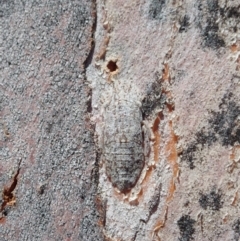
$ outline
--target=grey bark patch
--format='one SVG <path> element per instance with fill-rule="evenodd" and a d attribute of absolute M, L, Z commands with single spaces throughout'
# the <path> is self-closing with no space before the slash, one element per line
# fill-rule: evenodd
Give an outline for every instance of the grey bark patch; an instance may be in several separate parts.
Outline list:
<path fill-rule="evenodd" d="M 226 17 L 229 18 L 234 18 L 240 20 L 239 17 L 240 19 L 240 5 L 236 7 L 232 7 L 226 8 Z M 224 11 L 223 12 L 224 14 Z"/>
<path fill-rule="evenodd" d="M 125 100 L 117 100 L 113 99 L 106 109 L 104 118 L 105 122 L 104 135 L 104 141 L 103 156 L 106 166 L 106 173 L 112 183 L 113 186 L 118 188 L 122 192 L 126 192 L 133 188 L 138 180 L 145 163 L 143 148 L 143 135 L 141 126 L 142 118 L 142 114 L 139 106 L 135 103 Z"/>
<path fill-rule="evenodd" d="M 162 108 L 164 103 L 166 100 L 166 95 L 162 93 L 162 87 L 160 77 L 160 73 L 158 72 L 156 72 L 155 76 L 155 80 L 151 85 L 145 97 L 143 98 L 142 103 L 142 107 L 141 107 L 144 119 L 151 115 L 153 111 L 157 108 Z"/>
<path fill-rule="evenodd" d="M 228 34 L 237 32 L 239 28 L 240 20 L 240 5 L 236 6 L 227 6 L 227 1 L 224 6 L 220 6 L 219 0 L 209 0 L 205 2 L 199 0 L 198 8 L 199 12 L 198 23 L 199 21 L 198 27 L 201 29 L 203 41 L 203 46 L 216 50 L 222 47 L 225 47 L 226 43 L 226 37 L 222 36 L 222 31 L 228 31 Z"/>
<path fill-rule="evenodd" d="M 182 160 L 186 161 L 188 164 L 190 169 L 194 169 L 195 167 L 195 161 L 199 158 L 200 154 L 199 154 L 205 146 L 209 146 L 211 145 L 218 140 L 216 134 L 210 130 L 211 131 L 207 131 L 204 129 L 202 129 L 195 134 L 195 141 L 189 144 L 189 146 L 183 151 L 182 156 Z"/>
<path fill-rule="evenodd" d="M 189 19 L 190 21 L 190 19 L 188 15 L 184 15 L 184 17 L 180 19 L 179 23 L 180 25 L 179 31 L 180 33 L 185 32 L 187 31 L 190 25 Z"/>
<path fill-rule="evenodd" d="M 182 241 L 189 241 L 193 239 L 192 235 L 194 234 L 195 230 L 194 225 L 196 221 L 193 219 L 188 215 L 185 215 L 181 217 L 177 222 L 180 231 L 181 237 L 177 240 Z"/>
<path fill-rule="evenodd" d="M 165 0 L 152 0 L 150 5 L 149 8 L 149 17 L 152 19 L 161 19 L 162 17 L 162 11 L 165 4 Z"/>
<path fill-rule="evenodd" d="M 23 9 L 25 3 L 20 1 L 19 3 L 18 1 L 17 8 L 15 3 L 14 4 L 14 0 L 3 0 L 1 1 L 0 2 L 0 18 L 6 17 L 4 18 L 8 17 L 13 14 L 18 10 L 16 9 L 18 8 Z"/>
<path fill-rule="evenodd" d="M 226 95 L 225 95 L 222 100 L 219 106 L 220 110 L 219 112 L 212 112 L 213 117 L 209 120 L 210 128 L 214 130 L 215 135 L 218 135 L 223 146 L 228 146 L 228 145 L 232 146 L 236 143 L 240 143 L 240 122 L 239 117 L 240 111 L 240 107 L 233 99 L 233 95 L 234 94 L 230 93 Z"/>
<path fill-rule="evenodd" d="M 233 231 L 234 229 L 235 234 L 234 237 L 235 235 L 235 240 L 239 240 L 240 234 L 240 218 L 238 218 L 234 223 L 232 227 Z"/>
<path fill-rule="evenodd" d="M 204 8 L 202 3 L 201 1 L 199 5 L 200 15 L 200 23 L 202 30 L 203 28 L 202 35 L 204 43 L 205 46 L 214 49 L 218 49 L 225 46 L 225 42 L 223 38 L 219 35 L 219 26 L 217 22 L 220 10 L 218 3 L 218 0 L 208 0 L 207 3 L 206 10 L 206 14 L 203 10 Z"/>
<path fill-rule="evenodd" d="M 184 150 L 182 156 L 182 160 L 187 162 L 189 166 L 190 169 L 194 169 L 195 167 L 194 162 L 196 158 L 195 157 L 197 149 L 197 145 L 194 141 L 194 143 L 192 143 L 188 146 L 186 150 Z"/>
<path fill-rule="evenodd" d="M 215 211 L 219 211 L 222 207 L 223 203 L 222 198 L 222 194 L 221 190 L 217 190 L 214 188 L 209 192 L 211 193 L 206 194 L 200 193 L 200 197 L 199 202 L 200 206 L 205 210 L 208 208 Z"/>
<path fill-rule="evenodd" d="M 219 111 L 211 111 L 212 116 L 208 121 L 207 127 L 202 129 L 195 134 L 195 141 L 189 144 L 189 146 L 183 151 L 182 156 L 182 160 L 186 161 L 189 165 L 190 169 L 194 169 L 195 167 L 194 163 L 197 159 L 199 155 L 203 148 L 211 146 L 218 140 L 223 146 L 233 146 L 240 143 L 240 122 L 239 118 L 240 110 L 240 106 L 234 100 L 234 96 L 231 92 L 224 95 L 219 106 Z"/>
<path fill-rule="evenodd" d="M 162 184 L 160 184 L 156 187 L 155 192 L 152 198 L 148 204 L 149 213 L 148 216 L 147 220 L 144 220 L 145 223 L 149 221 L 152 215 L 157 211 L 160 201 L 162 186 Z"/>
<path fill-rule="evenodd" d="M 225 42 L 222 37 L 219 36 L 217 32 L 219 31 L 219 28 L 217 24 L 215 24 L 215 20 L 211 21 L 213 20 L 209 19 L 207 25 L 204 30 L 203 34 L 203 38 L 205 43 L 205 46 L 208 47 L 215 49 L 220 49 L 218 48 L 223 47 L 225 46 Z"/>

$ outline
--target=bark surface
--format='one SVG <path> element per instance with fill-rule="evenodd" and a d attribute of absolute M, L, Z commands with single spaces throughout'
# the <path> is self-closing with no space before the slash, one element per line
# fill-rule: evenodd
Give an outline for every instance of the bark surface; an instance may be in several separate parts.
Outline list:
<path fill-rule="evenodd" d="M 239 192 L 240 178 L 240 5 L 238 1 L 212 0 L 202 1 L 198 0 L 184 1 L 147 0 L 37 1 L 32 0 L 20 1 L 1 1 L 0 9 L 0 185 L 2 194 L 0 212 L 0 240 L 79 240 L 83 241 L 114 240 L 130 241 L 165 240 L 234 241 L 240 239 L 240 205 Z"/>

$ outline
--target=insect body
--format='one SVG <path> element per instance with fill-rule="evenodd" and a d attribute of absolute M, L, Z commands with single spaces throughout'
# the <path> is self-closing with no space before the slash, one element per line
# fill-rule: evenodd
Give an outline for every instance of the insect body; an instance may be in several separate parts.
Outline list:
<path fill-rule="evenodd" d="M 142 120 L 142 115 L 140 107 L 137 104 L 125 99 L 123 100 L 115 100 L 113 99 L 107 107 L 105 111 L 105 126 L 103 135 L 104 141 L 103 152 L 103 156 L 106 166 L 106 172 L 108 177 L 112 183 L 113 186 L 118 188 L 122 192 L 126 192 L 133 188 L 138 180 L 145 163 L 143 148 L 143 136 L 141 124 Z"/>

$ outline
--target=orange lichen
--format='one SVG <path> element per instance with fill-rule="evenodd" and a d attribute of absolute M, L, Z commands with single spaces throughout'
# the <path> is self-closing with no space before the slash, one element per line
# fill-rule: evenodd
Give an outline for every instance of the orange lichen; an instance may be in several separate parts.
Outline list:
<path fill-rule="evenodd" d="M 149 182 L 151 175 L 152 177 L 152 172 L 154 169 L 153 165 L 152 167 L 151 165 L 146 172 L 143 180 L 141 185 L 142 189 L 141 190 L 138 194 L 138 198 L 137 198 L 139 202 L 143 197 L 144 193 L 146 193 L 149 187 Z"/>
<path fill-rule="evenodd" d="M 6 218 L 5 217 L 1 217 L 0 220 L 0 224 L 5 224 L 6 222 Z"/>
<path fill-rule="evenodd" d="M 154 135 L 155 141 L 153 146 L 154 154 L 154 160 L 156 163 L 159 159 L 159 151 L 160 139 L 159 128 L 160 120 L 162 117 L 162 115 L 163 114 L 159 113 L 153 124 L 152 129 Z"/>
<path fill-rule="evenodd" d="M 154 152 L 154 162 L 155 162 L 153 166 L 149 166 L 145 174 L 144 178 L 142 182 L 142 188 L 138 195 L 138 200 L 140 201 L 143 196 L 144 193 L 147 193 L 144 191 L 147 191 L 149 183 L 149 181 L 152 175 L 152 173 L 155 167 L 155 165 L 159 160 L 159 149 L 161 137 L 159 131 L 159 126 L 160 122 L 163 117 L 162 113 L 160 112 L 155 119 L 152 127 L 152 131 L 154 135 L 153 154 Z"/>
<path fill-rule="evenodd" d="M 176 178 L 179 170 L 177 161 L 178 157 L 178 154 L 176 146 L 178 141 L 178 137 L 175 134 L 173 130 L 172 121 L 169 122 L 170 132 L 170 136 L 169 141 L 166 147 L 166 152 L 168 159 L 169 162 L 172 168 L 173 172 L 173 178 Z"/>
<path fill-rule="evenodd" d="M 240 160 L 240 145 L 235 145 L 237 146 L 234 146 L 230 154 L 229 160 L 230 158 L 231 163 L 228 165 L 227 170 L 230 173 L 232 173 L 235 168 L 237 168 L 237 164 Z"/>
<path fill-rule="evenodd" d="M 178 137 L 175 134 L 173 130 L 172 121 L 169 122 L 170 132 L 170 136 L 169 141 L 166 147 L 166 151 L 168 162 L 170 163 L 172 170 L 172 179 L 170 183 L 169 188 L 167 200 L 167 204 L 168 203 L 172 200 L 175 190 L 176 190 L 175 181 L 178 177 L 179 171 L 178 162 L 177 164 L 178 155 L 176 146 L 178 141 Z"/>
<path fill-rule="evenodd" d="M 173 198 L 176 189 L 175 180 L 177 180 L 179 175 L 179 169 L 177 161 L 178 157 L 177 146 L 178 138 L 175 134 L 173 130 L 173 128 L 172 121 L 169 121 L 169 125 L 170 133 L 169 139 L 166 145 L 165 151 L 165 155 L 172 169 L 172 177 L 168 188 L 168 192 L 165 207 L 163 210 L 165 210 L 164 213 L 164 220 L 159 220 L 156 224 L 153 231 L 157 236 L 157 234 L 161 228 L 163 228 L 167 219 L 168 208 L 169 204 Z"/>
<path fill-rule="evenodd" d="M 223 218 L 223 222 L 226 223 L 228 222 L 229 218 L 229 216 L 227 215 Z"/>
<path fill-rule="evenodd" d="M 170 80 L 170 74 L 169 65 L 166 63 L 165 62 L 164 67 L 162 71 L 162 79 L 165 80 L 163 81 Z"/>
<path fill-rule="evenodd" d="M 238 192 L 236 191 L 233 199 L 231 203 L 232 206 L 236 206 L 237 202 L 238 204 L 238 198 L 239 200 L 238 196 Z"/>
<path fill-rule="evenodd" d="M 176 189 L 174 178 L 172 178 L 172 179 L 169 186 L 167 199 L 167 203 L 171 201 L 173 197 L 174 193 Z"/>
<path fill-rule="evenodd" d="M 106 223 L 106 202 L 103 202 L 100 196 L 98 194 L 95 198 L 95 201 L 96 207 L 100 216 L 98 221 L 98 225 L 101 227 L 104 227 Z"/>
<path fill-rule="evenodd" d="M 230 50 L 233 52 L 235 52 L 239 50 L 239 46 L 235 43 L 230 46 Z"/>
<path fill-rule="evenodd" d="M 4 128 L 4 133 L 5 137 L 9 138 L 10 136 L 10 134 L 7 128 Z"/>
<path fill-rule="evenodd" d="M 158 235 L 159 230 L 164 227 L 167 220 L 168 212 L 168 206 L 166 206 L 164 213 L 164 219 L 162 220 L 158 220 L 158 222 L 157 222 L 153 231 L 153 236 L 156 236 L 157 237 L 159 241 L 161 241 L 160 237 Z"/>
<path fill-rule="evenodd" d="M 97 55 L 96 60 L 104 60 L 106 55 L 108 45 L 110 40 L 110 36 L 105 36 L 102 46 L 100 48 L 99 54 Z"/>

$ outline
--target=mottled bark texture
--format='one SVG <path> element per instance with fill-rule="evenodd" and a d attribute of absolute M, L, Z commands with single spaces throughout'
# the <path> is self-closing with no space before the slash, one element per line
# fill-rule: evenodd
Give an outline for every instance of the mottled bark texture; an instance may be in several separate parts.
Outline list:
<path fill-rule="evenodd" d="M 3 0 L 0 4 L 0 146 L 0 184 L 2 193 L 0 224 L 0 241 L 45 240 L 103 240 L 99 224 L 101 220 L 100 208 L 96 192 L 98 183 L 96 156 L 94 146 L 94 129 L 89 121 L 91 108 L 91 92 L 86 82 L 85 71 L 89 53 L 92 47 L 92 31 L 95 20 L 95 9 L 94 2 L 88 1 L 41 1 L 29 0 L 25 1 Z"/>
<path fill-rule="evenodd" d="M 0 241 L 44 240 L 99 241 L 103 240 L 140 241 L 191 241 L 236 241 L 240 239 L 240 90 L 240 4 L 238 0 L 191 0 L 187 1 L 163 0 L 64 0 L 60 1 L 10 0 L 0 0 L 0 182 L 1 192 Z M 127 100 L 127 106 L 122 104 Z"/>

